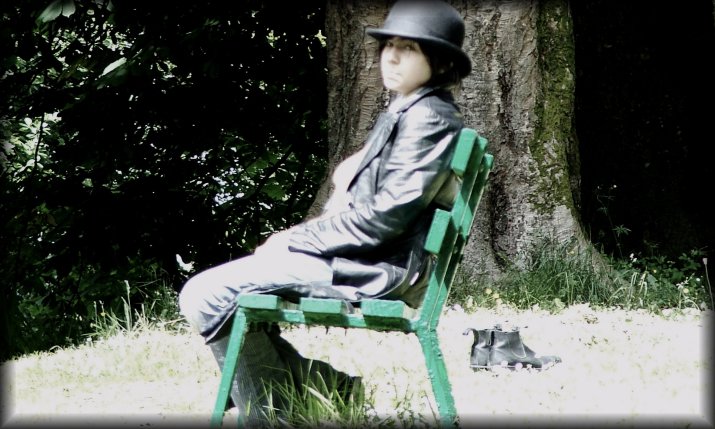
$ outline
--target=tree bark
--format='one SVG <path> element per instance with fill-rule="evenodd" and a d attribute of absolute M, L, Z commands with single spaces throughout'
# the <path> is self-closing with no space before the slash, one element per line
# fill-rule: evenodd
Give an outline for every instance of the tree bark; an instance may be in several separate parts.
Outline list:
<path fill-rule="evenodd" d="M 473 61 L 473 71 L 463 82 L 456 98 L 465 116 L 465 125 L 476 129 L 489 140 L 489 152 L 494 155 L 495 164 L 478 212 L 460 272 L 461 280 L 470 283 L 482 276 L 492 279 L 502 274 L 507 264 L 524 265 L 531 245 L 547 236 L 562 242 L 573 240 L 581 246 L 589 246 L 579 222 L 578 205 L 579 174 L 577 146 L 572 122 L 574 103 L 574 57 L 572 24 L 567 0 L 495 1 L 455 1 L 451 2 L 464 18 L 466 26 L 464 48 Z M 335 164 L 358 148 L 389 96 L 382 88 L 375 42 L 364 34 L 365 27 L 382 25 L 391 2 L 356 2 L 344 0 L 330 0 L 326 9 L 329 71 L 329 117 L 330 173 Z M 323 196 L 316 199 L 316 207 L 321 206 L 330 184 L 326 179 Z"/>
<path fill-rule="evenodd" d="M 382 86 L 377 53 L 378 43 L 364 32 L 367 28 L 381 26 L 388 9 L 387 2 L 372 1 L 328 0 L 326 12 L 326 34 L 328 54 L 328 133 L 329 159 L 326 178 L 309 213 L 309 217 L 319 211 L 326 200 L 332 187 L 330 178 L 335 167 L 340 161 L 359 149 L 380 112 L 389 103 L 389 94 Z"/>

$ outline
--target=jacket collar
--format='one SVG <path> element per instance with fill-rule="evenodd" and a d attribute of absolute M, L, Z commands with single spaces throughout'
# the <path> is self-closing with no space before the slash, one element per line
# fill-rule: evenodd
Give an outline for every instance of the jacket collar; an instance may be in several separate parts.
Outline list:
<path fill-rule="evenodd" d="M 398 96 L 392 100 L 388 107 L 388 111 L 390 112 L 399 114 L 405 111 L 422 98 L 429 94 L 438 90 L 440 88 L 436 87 L 423 86 L 419 88 L 408 96 Z"/>
<path fill-rule="evenodd" d="M 386 112 L 380 115 L 376 124 L 366 143 L 368 149 L 360 162 L 351 182 L 352 183 L 362 170 L 369 164 L 371 160 L 377 157 L 383 147 L 387 142 L 392 134 L 401 114 L 425 96 L 439 90 L 439 87 L 422 87 L 406 97 L 398 97 L 391 101 Z"/>

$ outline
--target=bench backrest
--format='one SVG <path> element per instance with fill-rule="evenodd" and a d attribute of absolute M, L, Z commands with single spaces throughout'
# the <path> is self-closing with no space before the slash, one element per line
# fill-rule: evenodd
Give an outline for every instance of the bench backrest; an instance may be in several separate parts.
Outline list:
<path fill-rule="evenodd" d="M 471 227 L 489 175 L 493 164 L 493 156 L 485 152 L 488 142 L 473 129 L 464 127 L 460 133 L 451 164 L 452 171 L 462 179 L 461 189 L 456 198 L 454 205 L 450 211 L 437 209 L 425 242 L 425 249 L 437 257 L 429 279 L 429 283 L 422 303 L 418 324 L 425 326 L 436 327 L 450 289 L 458 266 L 462 258 L 463 249 L 468 239 Z"/>

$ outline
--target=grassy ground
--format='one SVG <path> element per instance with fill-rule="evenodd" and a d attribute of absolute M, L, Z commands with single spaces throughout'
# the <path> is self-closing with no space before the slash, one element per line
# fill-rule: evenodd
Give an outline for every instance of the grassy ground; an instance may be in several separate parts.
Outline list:
<path fill-rule="evenodd" d="M 445 312 L 439 330 L 458 412 L 464 427 L 568 425 L 635 427 L 641 424 L 674 427 L 712 427 L 710 408 L 713 356 L 709 340 L 712 312 L 674 312 L 663 317 L 640 311 L 594 310 L 587 306 L 573 306 L 556 315 L 541 311 L 479 309 L 468 314 L 458 308 Z M 197 334 L 144 330 L 73 348 L 32 355 L 3 364 L 3 427 L 45 427 L 53 425 L 80 427 L 112 426 L 145 427 L 207 426 L 220 376 L 212 355 Z M 296 328 L 284 333 L 304 355 L 331 362 L 338 369 L 362 376 L 377 416 L 390 416 L 398 426 L 431 426 L 435 407 L 417 338 L 395 333 L 383 334 L 358 330 Z M 467 364 L 472 337 L 461 335 L 466 327 L 484 328 L 500 322 L 522 327 L 522 340 L 538 353 L 559 355 L 564 361 L 543 372 L 472 371 Z M 225 418 L 225 426 L 234 426 L 231 412 Z"/>

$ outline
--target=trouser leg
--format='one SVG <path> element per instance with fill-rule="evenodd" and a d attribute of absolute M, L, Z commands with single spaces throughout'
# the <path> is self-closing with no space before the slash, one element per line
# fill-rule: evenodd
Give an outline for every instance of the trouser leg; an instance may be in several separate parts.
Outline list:
<path fill-rule="evenodd" d="M 283 395 L 295 392 L 299 398 L 303 396 L 306 386 L 321 388 L 324 382 L 329 391 L 336 390 L 346 401 L 351 393 L 363 393 L 352 389 L 362 389 L 361 379 L 338 370 L 326 362 L 303 357 L 293 345 L 280 335 L 280 330 L 276 324 L 266 329 L 263 328 L 245 333 L 244 343 L 237 362 L 235 375 L 232 384 L 230 396 L 239 413 L 243 416 L 245 427 L 252 428 L 267 426 L 269 422 L 270 407 L 276 416 L 283 417 L 289 409 L 288 404 L 291 399 Z M 208 344 L 217 361 L 219 368 L 223 368 L 229 337 L 228 335 L 220 335 Z"/>
<path fill-rule="evenodd" d="M 274 324 L 267 332 L 270 340 L 290 372 L 290 377 L 293 382 L 293 387 L 298 394 L 302 395 L 308 385 L 318 389 L 325 384 L 329 391 L 336 391 L 347 401 L 351 394 L 359 395 L 363 394 L 362 378 L 358 376 L 352 376 L 335 368 L 328 363 L 320 360 L 307 358 L 300 354 L 290 342 L 280 335 L 280 329 Z"/>
<path fill-rule="evenodd" d="M 301 296 L 343 297 L 340 292 L 331 290 L 333 273 L 329 260 L 304 254 L 291 252 L 274 246 L 259 253 L 214 267 L 197 274 L 186 283 L 179 296 L 181 312 L 195 329 L 204 336 L 222 369 L 228 342 L 227 329 L 232 321 L 238 295 L 247 292 L 269 292 L 289 289 Z M 315 386 L 318 375 L 327 382 L 335 382 L 351 386 L 356 379 L 336 370 L 326 363 L 307 359 L 299 354 L 296 349 L 285 340 L 275 325 L 273 329 L 246 332 L 244 343 L 237 364 L 237 369 L 231 393 L 232 400 L 242 414 L 248 410 L 246 422 L 257 426 L 265 422 L 256 410 L 265 411 L 267 406 L 275 406 L 285 410 L 279 389 L 269 389 L 274 399 L 270 404 L 264 393 L 269 384 L 286 383 L 290 376 L 299 390 L 311 379 Z"/>
<path fill-rule="evenodd" d="M 197 274 L 186 283 L 179 296 L 180 311 L 192 327 L 204 337 L 221 369 L 224 362 L 228 341 L 228 332 L 239 294 L 250 291 L 270 292 L 287 286 L 318 287 L 330 287 L 332 280 L 332 269 L 328 260 L 303 254 L 277 250 L 273 252 L 265 252 L 261 255 L 252 255 L 211 268 Z M 265 422 L 261 418 L 268 405 L 283 408 L 278 389 L 269 389 L 275 400 L 270 404 L 265 394 L 266 386 L 271 383 L 285 383 L 291 367 L 284 362 L 300 362 L 294 349 L 285 347 L 282 341 L 269 336 L 264 330 L 246 333 L 243 346 L 237 362 L 237 369 L 231 391 L 231 398 L 241 414 L 246 416 L 247 425 L 259 426 Z"/>
<path fill-rule="evenodd" d="M 179 295 L 179 303 L 182 314 L 193 327 L 208 340 L 227 322 L 235 310 L 237 297 L 240 293 L 253 292 L 267 293 L 290 290 L 307 296 L 316 291 L 331 291 L 333 272 L 329 260 L 305 254 L 286 251 L 275 250 L 245 257 L 210 268 L 195 275 L 186 282 Z"/>
<path fill-rule="evenodd" d="M 280 389 L 270 387 L 279 384 L 285 385 L 289 378 L 289 370 L 264 330 L 253 332 L 247 332 L 237 362 L 236 371 L 231 388 L 230 397 L 243 419 L 245 426 L 249 428 L 268 426 L 267 416 L 272 412 L 268 409 L 280 410 L 285 407 Z M 208 343 L 220 369 L 223 369 L 229 339 L 229 335 L 223 335 Z"/>

